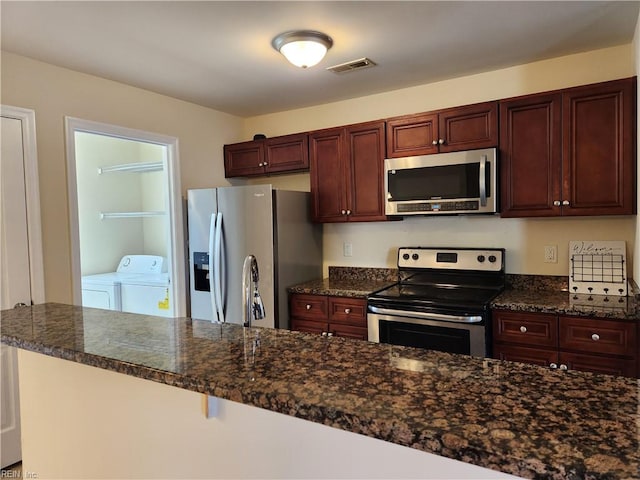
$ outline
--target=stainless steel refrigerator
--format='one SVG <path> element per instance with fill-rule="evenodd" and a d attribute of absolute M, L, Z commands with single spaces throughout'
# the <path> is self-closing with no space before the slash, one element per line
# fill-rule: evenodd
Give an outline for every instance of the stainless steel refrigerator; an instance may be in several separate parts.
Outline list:
<path fill-rule="evenodd" d="M 188 190 L 188 220 L 191 318 L 242 324 L 242 266 L 247 255 L 254 255 L 258 262 L 260 278 L 259 287 L 266 313 L 265 319 L 253 320 L 253 325 L 274 328 L 289 328 L 289 321 L 287 287 L 322 276 L 322 226 L 310 222 L 310 193 L 276 190 L 270 185 L 257 185 Z"/>

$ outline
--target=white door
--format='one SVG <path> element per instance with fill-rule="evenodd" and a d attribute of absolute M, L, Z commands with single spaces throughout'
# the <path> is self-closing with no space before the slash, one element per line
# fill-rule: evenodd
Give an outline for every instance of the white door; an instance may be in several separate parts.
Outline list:
<path fill-rule="evenodd" d="M 39 198 L 37 194 L 37 169 L 35 159 L 35 124 L 33 111 L 3 106 L 1 119 L 0 190 L 0 222 L 1 226 L 0 243 L 0 309 L 8 309 L 20 304 L 29 305 L 34 301 L 38 303 L 44 300 L 39 218 Z M 1 466 L 5 467 L 21 460 L 20 418 L 17 361 L 16 349 L 1 345 L 1 403 L 0 418 L 1 422 L 0 455 Z"/>

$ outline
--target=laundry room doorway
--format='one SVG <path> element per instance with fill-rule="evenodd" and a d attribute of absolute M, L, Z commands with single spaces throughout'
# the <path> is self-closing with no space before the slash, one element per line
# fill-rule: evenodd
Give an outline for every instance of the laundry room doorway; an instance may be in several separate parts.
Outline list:
<path fill-rule="evenodd" d="M 186 316 L 186 281 L 183 216 L 178 163 L 177 138 L 74 118 L 66 117 L 66 132 L 74 303 L 85 306 L 169 317 Z"/>

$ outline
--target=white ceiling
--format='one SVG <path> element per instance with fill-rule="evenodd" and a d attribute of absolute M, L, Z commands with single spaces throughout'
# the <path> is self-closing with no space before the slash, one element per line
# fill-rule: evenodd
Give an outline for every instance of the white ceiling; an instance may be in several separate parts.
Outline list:
<path fill-rule="evenodd" d="M 359 1 L 307 1 L 303 2 L 245 1 L 188 1 L 135 2 L 65 1 L 42 2 L 1 0 L 1 49 L 40 60 L 124 83 L 245 117 L 342 100 L 589 50 L 629 43 L 633 38 L 640 2 L 574 1 L 511 2 Z M 306 70 L 292 67 L 270 44 L 276 34 L 293 29 L 317 29 L 333 37 L 334 45 L 320 65 Z M 327 67 L 363 57 L 369 57 L 379 66 L 339 75 L 326 71 Z"/>

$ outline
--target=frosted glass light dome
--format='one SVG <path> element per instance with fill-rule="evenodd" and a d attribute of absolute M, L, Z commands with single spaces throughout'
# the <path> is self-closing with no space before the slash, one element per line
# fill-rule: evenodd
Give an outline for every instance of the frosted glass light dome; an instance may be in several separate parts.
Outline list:
<path fill-rule="evenodd" d="M 273 47 L 285 56 L 289 62 L 298 67 L 303 68 L 311 67 L 319 63 L 324 57 L 328 49 L 332 46 L 333 42 L 331 38 L 321 32 L 309 31 L 293 31 L 281 34 L 274 38 L 272 42 Z"/>

